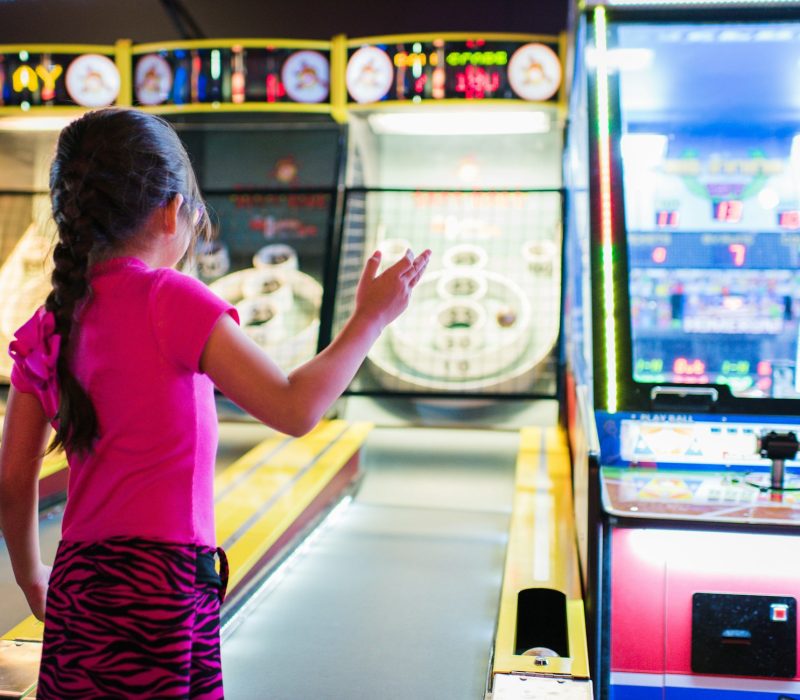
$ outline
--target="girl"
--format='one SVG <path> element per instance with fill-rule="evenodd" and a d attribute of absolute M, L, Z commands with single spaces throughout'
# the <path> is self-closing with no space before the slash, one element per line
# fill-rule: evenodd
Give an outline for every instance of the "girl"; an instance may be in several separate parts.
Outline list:
<path fill-rule="evenodd" d="M 35 616 L 46 621 L 38 698 L 154 697 L 219 698 L 223 696 L 219 650 L 219 608 L 224 586 L 214 568 L 213 472 L 217 435 L 213 385 L 268 426 L 295 436 L 309 431 L 346 387 L 383 328 L 404 310 L 431 254 L 408 255 L 379 275 L 380 255 L 376 252 L 367 262 L 356 292 L 355 310 L 338 337 L 316 357 L 286 377 L 238 327 L 236 311 L 199 282 L 173 269 L 208 223 L 190 161 L 175 132 L 164 120 L 133 110 L 108 109 L 87 114 L 62 130 L 50 174 L 51 200 L 58 231 L 51 291 L 44 306 L 18 331 L 9 351 L 15 361 L 0 452 L 0 521 L 16 578 Z M 64 447 L 71 468 L 60 543 L 52 570 L 41 562 L 37 523 L 37 479 L 50 427 L 56 428 L 52 447 Z"/>

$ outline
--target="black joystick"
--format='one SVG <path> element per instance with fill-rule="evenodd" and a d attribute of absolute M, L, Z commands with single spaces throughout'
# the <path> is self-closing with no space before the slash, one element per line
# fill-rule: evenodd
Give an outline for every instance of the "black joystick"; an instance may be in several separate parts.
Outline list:
<path fill-rule="evenodd" d="M 770 431 L 759 438 L 758 447 L 761 457 L 770 459 L 772 463 L 770 486 L 773 490 L 784 490 L 785 468 L 785 461 L 796 457 L 800 444 L 794 432 L 781 433 Z"/>

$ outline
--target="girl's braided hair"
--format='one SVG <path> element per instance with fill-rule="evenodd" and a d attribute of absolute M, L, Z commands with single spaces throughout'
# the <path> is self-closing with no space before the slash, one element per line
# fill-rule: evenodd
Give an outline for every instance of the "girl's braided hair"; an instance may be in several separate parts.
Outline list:
<path fill-rule="evenodd" d="M 53 255 L 52 289 L 44 305 L 55 317 L 55 332 L 62 337 L 57 365 L 59 403 L 56 434 L 49 451 L 61 446 L 68 450 L 89 451 L 101 428 L 92 401 L 71 371 L 71 335 L 79 309 L 89 293 L 88 267 L 96 260 L 114 256 L 139 234 L 150 215 L 180 193 L 183 197 L 182 214 L 191 223 L 202 199 L 188 155 L 173 128 L 164 119 L 138 111 L 112 108 L 88 113 L 70 124 L 60 134 L 50 172 L 50 187 L 53 216 L 59 232 Z M 201 220 L 195 227 L 195 234 L 208 231 L 208 220 L 202 208 Z"/>

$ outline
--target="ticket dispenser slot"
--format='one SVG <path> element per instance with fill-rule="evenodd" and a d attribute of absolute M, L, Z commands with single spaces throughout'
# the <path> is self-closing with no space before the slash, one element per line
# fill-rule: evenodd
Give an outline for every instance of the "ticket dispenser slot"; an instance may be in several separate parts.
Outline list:
<path fill-rule="evenodd" d="M 792 597 L 709 593 L 694 593 L 692 609 L 692 671 L 696 673 L 779 678 L 795 678 L 797 671 L 797 630 L 796 599 Z"/>
<path fill-rule="evenodd" d="M 532 588 L 522 590 L 518 593 L 515 655 L 551 656 L 568 657 L 569 651 L 567 617 L 567 599 L 563 592 L 547 588 Z"/>

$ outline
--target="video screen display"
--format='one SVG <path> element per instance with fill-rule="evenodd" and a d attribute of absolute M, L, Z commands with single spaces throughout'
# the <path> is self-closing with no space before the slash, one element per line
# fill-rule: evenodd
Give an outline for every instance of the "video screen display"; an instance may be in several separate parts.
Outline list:
<path fill-rule="evenodd" d="M 797 186 L 796 137 L 767 137 L 757 140 L 717 136 L 662 139 L 663 155 L 646 154 L 641 144 L 656 143 L 655 135 L 632 134 L 624 144 L 626 168 L 626 203 L 634 373 L 635 381 L 727 384 L 735 395 L 762 397 L 800 397 L 797 368 L 800 322 L 800 193 Z M 652 159 L 648 167 L 638 167 L 637 159 Z"/>
<path fill-rule="evenodd" d="M 800 398 L 798 362 L 800 319 L 800 84 L 788 84 L 783 70 L 795 70 L 800 41 L 800 25 L 747 23 L 646 25 L 633 23 L 616 27 L 611 58 L 620 72 L 621 142 L 631 315 L 633 379 L 641 383 L 726 384 L 737 397 Z"/>

